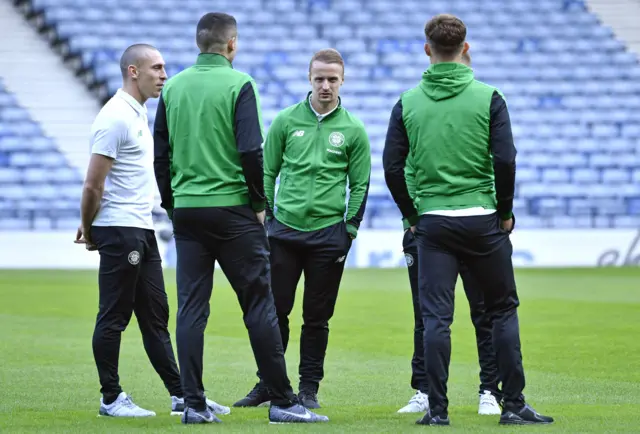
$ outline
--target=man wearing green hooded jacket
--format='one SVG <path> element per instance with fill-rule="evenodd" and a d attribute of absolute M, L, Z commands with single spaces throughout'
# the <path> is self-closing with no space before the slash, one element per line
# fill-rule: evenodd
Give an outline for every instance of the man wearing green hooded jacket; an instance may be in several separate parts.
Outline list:
<path fill-rule="evenodd" d="M 418 86 L 403 93 L 392 112 L 383 153 L 383 163 L 386 183 L 403 216 L 409 223 L 418 243 L 419 291 L 421 310 L 425 329 L 424 348 L 427 371 L 429 409 L 418 424 L 433 425 L 449 425 L 447 387 L 451 349 L 450 326 L 453 320 L 455 286 L 461 260 L 466 264 L 484 298 L 487 313 L 493 321 L 493 342 L 503 387 L 503 407 L 500 424 L 547 424 L 553 422 L 552 418 L 540 415 L 526 403 L 522 393 L 525 383 L 520 344 L 517 308 L 519 304 L 511 258 L 512 248 L 509 236 L 514 224 L 512 211 L 515 186 L 515 149 L 506 102 L 499 90 L 474 79 L 473 71 L 462 62 L 462 55 L 470 49 L 466 39 L 466 25 L 455 16 L 444 14 L 432 18 L 425 26 L 425 51 L 432 62 Z M 405 176 L 405 167 L 408 156 L 415 168 L 416 206 L 408 191 Z"/>
<path fill-rule="evenodd" d="M 476 288 L 477 284 L 469 273 L 465 263 L 459 263 L 459 271 L 470 308 L 470 316 L 475 329 L 480 369 L 479 405 L 477 414 L 484 415 L 501 415 L 500 403 L 502 396 L 499 384 L 498 369 L 492 342 L 492 323 L 485 311 L 482 292 Z M 410 399 L 408 404 L 400 409 L 397 413 L 422 412 L 428 410 L 428 384 L 426 375 L 424 353 L 424 324 L 422 320 L 418 287 L 418 249 L 414 233 L 410 230 L 410 226 L 407 220 L 403 219 L 404 234 L 402 243 L 407 265 L 413 304 L 414 318 L 414 349 L 411 364 L 412 369 L 411 386 L 417 391 Z M 415 200 L 415 171 L 408 157 L 405 169 L 406 182 L 410 196 Z M 472 61 L 468 51 L 462 54 L 462 63 L 470 67 Z"/>

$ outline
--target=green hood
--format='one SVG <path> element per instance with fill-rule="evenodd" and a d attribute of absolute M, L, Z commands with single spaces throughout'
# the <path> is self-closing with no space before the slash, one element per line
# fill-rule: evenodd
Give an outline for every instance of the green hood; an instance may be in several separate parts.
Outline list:
<path fill-rule="evenodd" d="M 461 93 L 474 79 L 473 70 L 465 65 L 458 63 L 447 63 L 432 64 L 427 71 L 423 75 L 420 84 L 421 90 L 431 99 L 437 101 L 447 99 L 455 96 Z"/>

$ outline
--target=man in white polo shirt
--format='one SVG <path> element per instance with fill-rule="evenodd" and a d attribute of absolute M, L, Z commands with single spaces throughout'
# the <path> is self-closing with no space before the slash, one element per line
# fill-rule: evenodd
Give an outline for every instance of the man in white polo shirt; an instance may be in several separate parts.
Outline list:
<path fill-rule="evenodd" d="M 172 414 L 182 414 L 184 403 L 179 371 L 176 363 L 168 329 L 169 310 L 164 284 L 161 260 L 153 228 L 152 213 L 156 185 L 153 165 L 154 141 L 149 129 L 145 100 L 159 96 L 167 77 L 162 56 L 154 47 L 144 44 L 137 44 L 129 47 L 122 55 L 120 66 L 123 78 L 123 86 L 103 107 L 93 123 L 91 133 L 91 157 L 82 194 L 81 213 L 82 222 L 76 236 L 76 243 L 85 244 L 88 250 L 98 250 L 100 256 L 99 279 L 99 308 L 93 338 L 93 352 L 99 375 L 102 396 L 99 414 L 105 416 L 134 417 L 156 416 L 154 412 L 138 407 L 122 389 L 119 382 L 118 367 L 121 337 L 134 311 L 142 334 L 144 346 L 151 363 L 163 381 L 172 399 Z M 207 404 L 214 413 L 228 414 L 230 409 L 207 399 Z"/>

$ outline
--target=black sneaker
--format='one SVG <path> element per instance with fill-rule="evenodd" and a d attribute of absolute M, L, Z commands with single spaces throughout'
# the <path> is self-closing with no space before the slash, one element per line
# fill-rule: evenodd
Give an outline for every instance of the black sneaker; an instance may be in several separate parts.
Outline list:
<path fill-rule="evenodd" d="M 430 411 L 427 411 L 425 415 L 420 419 L 416 421 L 416 424 L 422 425 L 441 426 L 450 426 L 450 421 L 447 414 L 445 417 L 444 415 L 439 415 L 433 416 Z"/>
<path fill-rule="evenodd" d="M 503 410 L 499 423 L 505 425 L 520 425 L 543 424 L 551 424 L 555 420 L 551 417 L 541 415 L 535 411 L 532 407 L 526 404 L 523 408 L 518 411 Z"/>
<path fill-rule="evenodd" d="M 312 391 L 302 389 L 298 395 L 298 402 L 303 406 L 308 409 L 316 409 L 321 408 L 318 402 L 317 393 Z"/>
<path fill-rule="evenodd" d="M 258 407 L 264 405 L 268 405 L 270 398 L 269 393 L 263 382 L 258 382 L 254 387 L 245 397 L 233 404 L 233 407 Z"/>

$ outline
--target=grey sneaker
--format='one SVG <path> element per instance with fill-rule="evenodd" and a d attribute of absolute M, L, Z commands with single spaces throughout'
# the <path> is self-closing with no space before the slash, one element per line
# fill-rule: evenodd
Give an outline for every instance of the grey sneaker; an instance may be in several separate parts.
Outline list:
<path fill-rule="evenodd" d="M 223 422 L 213 414 L 208 408 L 204 411 L 198 412 L 193 409 L 186 407 L 183 412 L 181 422 L 184 424 L 198 424 L 219 423 Z"/>
<path fill-rule="evenodd" d="M 269 410 L 269 421 L 273 424 L 298 423 L 306 423 L 329 422 L 329 417 L 316 414 L 299 404 L 295 404 L 288 407 L 283 407 L 272 405 Z"/>

